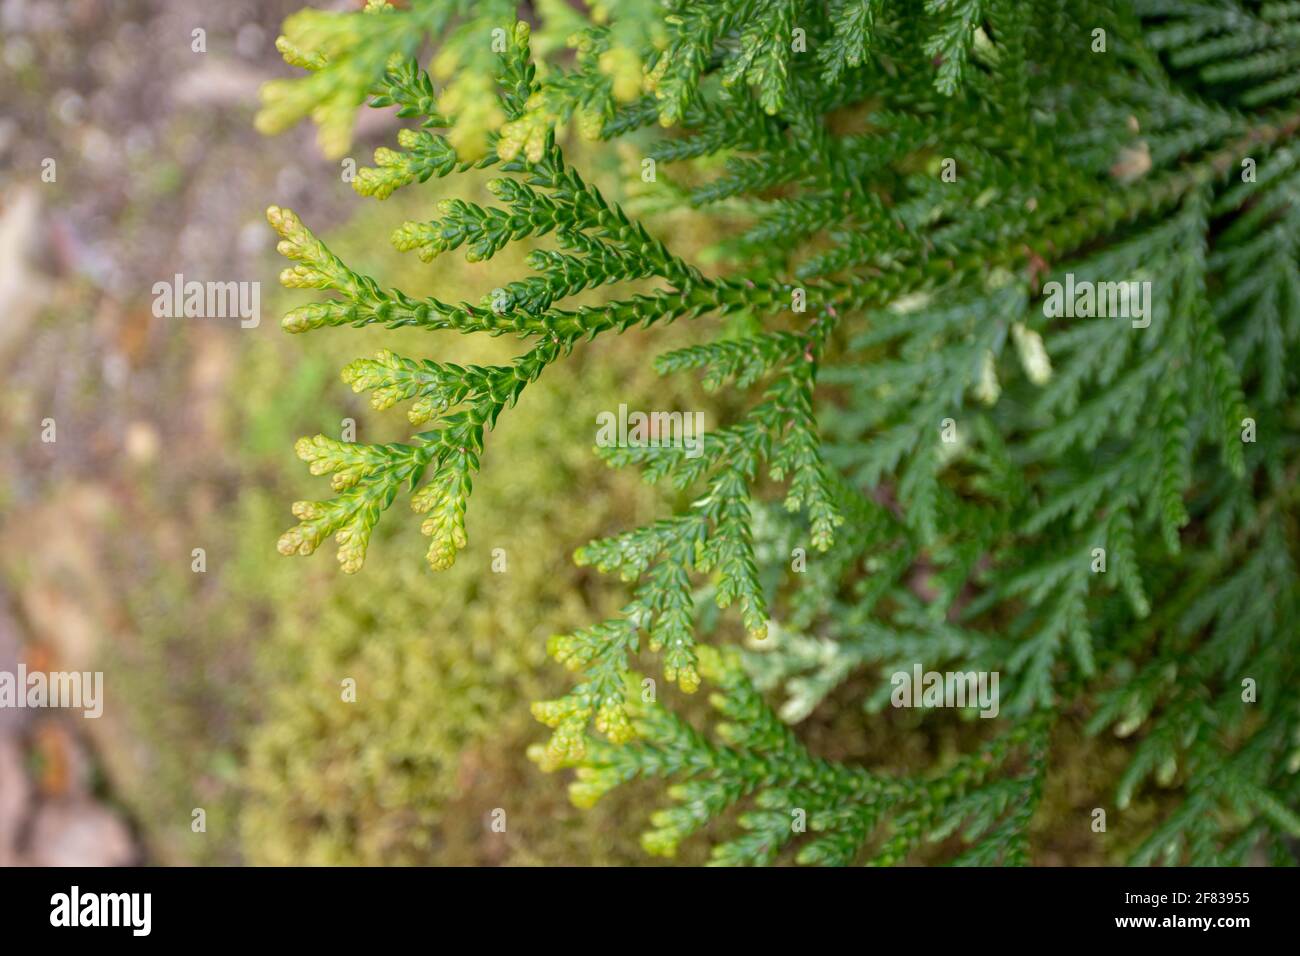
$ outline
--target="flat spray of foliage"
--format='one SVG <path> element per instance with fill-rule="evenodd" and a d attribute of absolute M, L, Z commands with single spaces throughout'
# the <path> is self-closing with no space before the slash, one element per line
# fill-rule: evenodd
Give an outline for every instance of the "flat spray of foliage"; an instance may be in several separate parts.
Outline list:
<path fill-rule="evenodd" d="M 550 653 L 577 675 L 570 694 L 533 706 L 553 735 L 533 756 L 546 768 L 577 767 L 572 798 L 586 805 L 633 777 L 672 782 L 642 844 L 660 855 L 722 815 L 738 821 L 712 852 L 719 863 L 896 863 L 937 842 L 958 863 L 1029 862 L 1031 826 L 1067 716 L 1131 741 L 1128 770 L 1083 803 L 1121 813 L 1139 789 L 1164 788 L 1168 811 L 1130 849 L 1134 862 L 1240 863 L 1261 852 L 1286 861 L 1285 837 L 1300 837 L 1300 586 L 1296 571 L 1300 412 L 1295 399 L 1300 317 L 1300 150 L 1300 4 L 1164 0 L 1102 5 L 1074 0 L 665 0 L 610 0 L 592 6 L 590 21 L 559 0 L 535 4 L 536 37 L 511 3 L 414 0 L 353 13 L 301 12 L 287 21 L 279 49 L 308 75 L 268 85 L 260 124 L 270 132 L 310 115 L 334 156 L 346 150 L 357 105 L 395 106 L 410 125 L 354 181 L 358 193 L 378 198 L 427 179 L 491 167 L 496 206 L 445 200 L 433 220 L 401 224 L 392 242 L 427 261 L 459 249 L 476 262 L 525 237 L 554 240 L 528 259 L 535 274 L 501 278 L 477 303 L 410 297 L 346 266 L 289 209 L 271 208 L 289 285 L 334 293 L 285 316 L 287 331 L 370 324 L 517 337 L 521 352 L 510 366 L 463 366 L 384 351 L 346 366 L 344 379 L 381 409 L 409 402 L 410 442 L 382 446 L 304 437 L 296 451 L 335 494 L 297 503 L 280 551 L 308 555 L 333 535 L 344 571 L 361 569 L 372 528 L 400 495 L 421 515 L 434 570 L 452 565 L 472 526 L 471 488 L 494 423 L 573 351 L 611 332 L 653 338 L 657 327 L 685 318 L 701 343 L 656 357 L 660 374 L 699 373 L 708 387 L 748 397 L 747 410 L 708 433 L 702 455 L 642 446 L 598 451 L 686 494 L 682 512 L 579 549 L 576 559 L 627 581 L 630 597 L 618 616 L 551 640 Z M 918 774 L 833 762 L 811 754 L 790 726 L 853 679 L 875 711 L 888 701 L 893 671 L 997 671 L 1000 715 L 977 723 L 977 745 Z M 719 243 L 724 277 L 706 276 L 567 165 L 555 134 L 564 125 L 592 138 L 640 143 L 672 196 L 747 227 Z M 1063 317 L 1045 305 L 1048 283 L 1150 282 L 1145 314 Z M 681 691 L 706 690 L 722 719 L 708 736 L 674 715 L 632 666 L 648 650 Z M 596 307 L 563 305 L 585 289 L 634 281 L 644 290 Z M 717 608 L 731 608 L 749 641 L 736 647 Z M 438 45 L 427 73 L 419 54 L 428 39 Z"/>

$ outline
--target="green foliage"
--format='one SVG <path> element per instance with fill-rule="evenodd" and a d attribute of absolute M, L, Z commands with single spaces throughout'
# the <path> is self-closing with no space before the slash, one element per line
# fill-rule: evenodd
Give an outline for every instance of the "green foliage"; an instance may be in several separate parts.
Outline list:
<path fill-rule="evenodd" d="M 658 357 L 660 374 L 698 371 L 728 415 L 695 457 L 679 446 L 599 449 L 611 467 L 634 466 L 680 495 L 677 513 L 579 548 L 577 563 L 617 574 L 633 592 L 618 614 L 550 640 L 549 652 L 578 675 L 569 692 L 532 708 L 553 736 L 533 754 L 546 769 L 577 766 L 574 800 L 587 805 L 633 777 L 671 778 L 673 806 L 655 815 L 644 846 L 664 855 L 736 806 L 739 834 L 714 834 L 716 862 L 896 863 L 934 843 L 955 863 L 1032 861 L 1031 822 L 1052 774 L 1057 733 L 1067 713 L 1088 712 L 1091 731 L 1133 740 L 1128 768 L 1089 804 L 1123 811 L 1143 787 L 1176 793 L 1165 817 L 1111 853 L 1141 862 L 1242 863 L 1259 851 L 1283 861 L 1300 799 L 1300 710 L 1285 692 L 1300 677 L 1297 494 L 1296 153 L 1300 56 L 1290 5 L 966 0 L 860 3 L 728 0 L 669 4 L 652 26 L 637 4 L 611 4 L 570 38 L 574 54 L 535 64 L 527 25 L 502 28 L 449 2 L 339 17 L 340 40 L 304 65 L 319 75 L 358 77 L 365 61 L 368 93 L 419 124 L 356 179 L 357 192 L 379 198 L 431 176 L 494 166 L 496 207 L 447 200 L 434 221 L 403 223 L 392 242 L 428 261 L 464 246 L 469 262 L 491 259 L 514 241 L 555 238 L 527 261 L 537 275 L 500 283 L 476 304 L 414 298 L 346 267 L 288 210 L 269 211 L 291 267 L 284 283 L 337 294 L 286 315 L 287 330 L 370 324 L 518 338 L 525 350 L 508 365 L 463 366 L 384 353 L 349 365 L 344 378 L 381 408 L 409 399 L 418 433 L 408 443 L 350 444 L 317 435 L 297 447 L 316 475 L 330 474 L 336 497 L 294 506 L 301 523 L 280 540 L 285 553 L 309 553 L 333 533 L 345 571 L 359 570 L 375 523 L 403 489 L 426 518 L 430 565 L 445 569 L 470 539 L 470 489 L 490 432 L 542 376 L 601 336 L 688 319 L 699 342 Z M 869 767 L 814 756 L 762 695 L 786 695 L 781 715 L 796 722 L 857 682 L 873 711 L 890 699 L 891 674 L 919 668 L 997 674 L 1003 691 L 998 719 L 964 736 L 967 750 L 918 765 Z M 634 154 L 674 168 L 658 197 L 745 224 L 696 266 L 565 162 L 558 127 L 573 119 L 586 135 L 626 138 Z M 495 93 L 446 95 L 372 18 L 402 18 L 404 44 L 456 22 L 435 62 L 460 63 L 453 86 L 494 77 Z M 683 693 L 706 685 L 723 720 L 715 742 L 666 708 L 639 669 L 647 651 Z M 610 301 L 561 307 L 563 300 L 610 285 Z M 725 647 L 737 624 L 753 647 Z M 1077 285 L 1097 294 L 1057 308 Z M 960 719 L 926 715 L 929 728 Z"/>

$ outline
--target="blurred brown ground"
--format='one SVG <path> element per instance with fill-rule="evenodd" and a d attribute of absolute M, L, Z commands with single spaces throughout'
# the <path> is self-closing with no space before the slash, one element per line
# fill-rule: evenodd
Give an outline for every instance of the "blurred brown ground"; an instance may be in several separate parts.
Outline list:
<path fill-rule="evenodd" d="M 250 125 L 262 80 L 285 71 L 273 44 L 283 17 L 302 5 L 294 0 L 213 3 L 196 0 L 1 0 L 0 10 L 0 366 L 4 395 L 0 419 L 0 668 L 90 669 L 109 643 L 131 641 L 125 583 L 149 572 L 125 541 L 123 522 L 145 526 L 157 540 L 175 539 L 189 517 L 211 508 L 224 477 L 206 453 L 218 446 L 219 402 L 243 334 L 275 334 L 274 318 L 252 331 L 227 323 L 155 318 L 150 307 L 152 285 L 179 273 L 201 280 L 260 279 L 256 264 L 271 242 L 261 213 L 270 198 L 291 204 L 324 229 L 346 214 L 350 192 L 314 147 L 310 128 L 266 141 Z M 131 863 L 146 859 L 131 820 L 112 798 L 114 775 L 140 771 L 130 736 L 110 707 L 98 722 L 49 711 L 0 710 L 0 865 Z M 392 121 L 384 114 L 363 118 L 362 140 Z M 137 501 L 144 474 L 166 506 Z M 50 417 L 58 424 L 55 444 L 39 441 L 40 422 Z M 206 31 L 206 53 L 191 50 L 194 29 Z M 55 182 L 41 180 L 44 160 L 55 160 Z"/>

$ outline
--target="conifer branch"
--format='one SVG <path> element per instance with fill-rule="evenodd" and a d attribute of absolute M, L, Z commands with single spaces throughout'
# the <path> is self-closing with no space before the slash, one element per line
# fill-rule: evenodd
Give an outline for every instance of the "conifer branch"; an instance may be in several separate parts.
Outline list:
<path fill-rule="evenodd" d="M 510 366 L 465 366 L 384 352 L 348 365 L 343 377 L 381 410 L 403 401 L 420 432 L 408 444 L 364 445 L 304 438 L 298 452 L 337 492 L 331 501 L 299 503 L 281 550 L 308 554 L 333 533 L 345 572 L 360 568 L 371 530 L 404 485 L 431 538 L 430 564 L 443 569 L 466 544 L 468 500 L 488 429 L 548 369 L 591 338 L 692 320 L 692 343 L 658 356 L 659 374 L 698 373 L 707 391 L 754 395 L 705 436 L 699 453 L 634 445 L 597 452 L 690 496 L 682 512 L 580 547 L 575 558 L 631 585 L 619 614 L 549 641 L 550 654 L 578 675 L 570 692 L 532 708 L 553 734 L 533 755 L 545 768 L 577 767 L 574 800 L 586 805 L 635 776 L 671 780 L 673 805 L 652 817 L 645 848 L 667 856 L 717 817 L 733 816 L 742 832 L 715 844 L 716 863 L 903 863 L 960 834 L 954 863 L 1030 863 L 1030 827 L 1053 763 L 1057 714 L 1081 709 L 1131 751 L 1112 794 L 1121 809 L 1152 785 L 1179 788 L 1183 799 L 1134 849 L 1136 862 L 1239 862 L 1256 845 L 1274 853 L 1296 832 L 1299 713 L 1278 690 L 1299 678 L 1295 378 L 1300 235 L 1300 39 L 1289 4 L 1148 2 L 1109 6 L 971 0 L 810 4 L 760 0 L 623 9 L 608 21 L 566 30 L 572 53 L 538 71 L 527 26 L 434 0 L 415 0 L 409 8 L 290 21 L 284 53 L 311 75 L 270 89 L 268 128 L 313 110 L 337 144 L 345 112 L 367 97 L 414 123 L 355 180 L 358 193 L 382 199 L 415 184 L 493 166 L 489 204 L 447 198 L 434 219 L 399 225 L 393 244 L 430 262 L 454 250 L 477 262 L 528 241 L 530 275 L 502 280 L 475 305 L 414 298 L 348 268 L 288 210 L 271 207 L 289 284 L 335 295 L 287 314 L 287 330 L 367 324 L 517 336 L 527 348 Z M 788 724 L 810 717 L 852 678 L 866 682 L 868 710 L 889 704 L 891 675 L 922 665 L 1001 675 L 1001 711 L 965 754 L 901 773 L 813 758 Z M 728 266 L 712 276 L 579 174 L 565 156 L 565 124 L 595 140 L 637 135 L 648 159 L 674 169 L 674 193 L 706 215 L 742 220 L 718 248 Z M 646 696 L 642 652 L 659 656 L 662 676 L 688 693 L 709 683 L 723 722 L 715 741 Z M 1136 289 L 1131 314 L 1117 315 L 1073 294 L 1075 283 Z M 448 34 L 427 74 L 413 52 L 433 32 Z M 723 645 L 734 625 L 757 645 L 739 653 Z M 601 305 L 565 303 L 598 287 L 611 293 Z M 481 40 L 495 28 L 504 38 L 488 61 Z"/>

